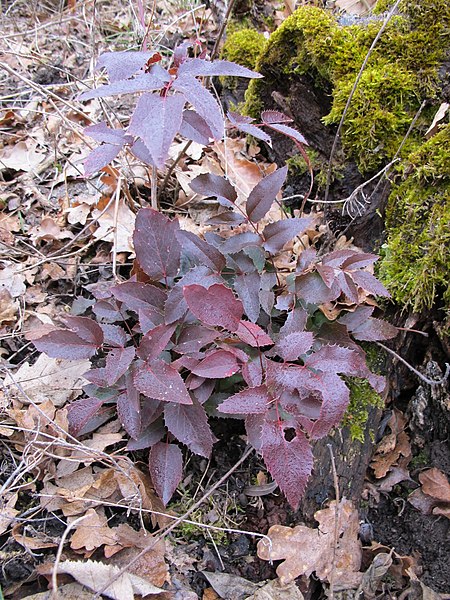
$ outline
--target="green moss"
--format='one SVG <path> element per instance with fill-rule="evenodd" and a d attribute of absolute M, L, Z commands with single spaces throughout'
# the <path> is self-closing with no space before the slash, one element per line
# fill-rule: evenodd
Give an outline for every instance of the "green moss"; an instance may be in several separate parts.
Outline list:
<path fill-rule="evenodd" d="M 369 59 L 347 113 L 342 131 L 342 143 L 346 156 L 354 159 L 362 173 L 374 171 L 391 159 L 397 151 L 412 120 L 423 100 L 432 98 L 436 93 L 439 67 L 444 58 L 448 45 L 450 21 L 450 4 L 445 0 L 405 0 L 401 6 L 401 14 L 391 19 Z M 302 6 L 293 13 L 271 36 L 256 64 L 256 69 L 264 75 L 264 79 L 252 81 L 247 91 L 245 113 L 257 118 L 262 108 L 261 99 L 264 90 L 272 90 L 280 80 L 280 75 L 289 78 L 296 75 L 305 75 L 314 82 L 314 86 L 332 94 L 332 109 L 323 121 L 330 125 L 339 123 L 355 80 L 371 45 L 383 23 L 380 19 L 349 26 L 341 26 L 330 13 L 316 7 Z M 419 119 L 415 131 L 402 151 L 404 157 L 418 144 L 425 122 Z"/>
<path fill-rule="evenodd" d="M 231 61 L 248 68 L 254 70 L 256 63 L 258 57 L 262 52 L 267 40 L 264 36 L 253 29 L 247 28 L 237 30 L 228 36 L 221 53 L 221 58 Z M 220 77 L 223 86 L 233 89 L 237 82 L 237 78 L 231 77 Z"/>
<path fill-rule="evenodd" d="M 352 440 L 357 440 L 364 444 L 365 436 L 365 430 L 370 408 L 375 407 L 382 408 L 384 404 L 382 399 L 378 393 L 377 394 L 365 379 L 353 378 L 346 378 L 346 382 L 350 390 L 350 402 L 343 420 L 343 425 L 349 428 Z"/>
<path fill-rule="evenodd" d="M 388 203 L 386 219 L 388 238 L 379 274 L 395 300 L 417 311 L 431 308 L 441 296 L 447 310 L 450 311 L 450 164 L 450 124 L 447 124 L 434 136 L 409 157 L 403 168 L 404 175 L 402 181 L 393 187 Z"/>

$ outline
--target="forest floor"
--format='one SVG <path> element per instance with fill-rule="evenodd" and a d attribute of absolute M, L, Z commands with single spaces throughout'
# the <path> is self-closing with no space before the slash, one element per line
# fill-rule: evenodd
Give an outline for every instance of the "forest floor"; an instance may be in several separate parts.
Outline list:
<path fill-rule="evenodd" d="M 263 461 L 255 452 L 235 467 L 246 451 L 245 431 L 239 420 L 214 420 L 214 432 L 219 439 L 210 460 L 189 455 L 184 479 L 166 510 L 155 494 L 148 471 L 148 450 L 126 451 L 127 437 L 118 419 L 112 418 L 78 439 L 67 434 L 67 404 L 82 396 L 89 360 L 64 361 L 36 352 L 29 333 L 56 323 L 66 314 L 83 315 L 92 305 L 91 288 L 129 276 L 133 259 L 132 236 L 137 209 L 150 203 L 149 171 L 137 162 L 104 169 L 100 176 L 87 180 L 83 174 L 83 162 L 90 150 L 83 128 L 102 119 L 102 105 L 97 101 L 82 104 L 76 97 L 93 84 L 93 66 L 101 51 L 138 48 L 143 33 L 137 2 L 79 0 L 64 8 L 20 0 L 2 5 L 0 84 L 0 329 L 1 344 L 0 437 L 0 598 L 22 599 L 111 597 L 126 600 L 151 595 L 166 600 L 264 599 L 377 598 L 429 600 L 450 598 L 449 522 L 450 512 L 450 486 L 444 474 L 450 472 L 449 440 L 423 438 L 410 428 L 410 400 L 420 403 L 420 395 L 409 391 L 394 405 L 387 400 L 383 429 L 377 439 L 358 508 L 340 500 L 351 524 L 341 541 L 318 533 L 317 522 L 305 522 L 300 512 L 293 512 L 279 490 L 270 485 Z M 207 148 L 192 143 L 163 190 L 162 209 L 179 217 L 186 227 L 199 232 L 211 212 L 211 205 L 197 201 L 188 184 L 199 173 L 213 169 L 249 190 L 261 179 L 263 170 L 270 167 L 259 146 L 239 136 Z M 333 591 L 318 565 L 311 565 L 309 572 L 281 585 L 276 569 L 286 563 L 258 558 L 257 546 L 272 525 L 307 528 L 321 538 L 320 564 L 330 563 L 336 571 Z M 150 39 L 162 48 L 172 48 L 185 39 L 198 39 L 210 48 L 220 31 L 216 13 L 205 6 L 180 0 L 157 0 L 146 19 Z M 312 547 L 284 542 L 284 557 L 293 570 L 310 557 Z M 334 564 L 338 542 L 340 555 L 347 558 L 353 586 L 339 585 L 339 568 Z M 122 576 L 104 592 L 110 582 L 121 570 L 141 578 L 132 590 Z M 333 519 L 334 509 L 324 497 L 320 519 Z M 126 119 L 127 105 L 124 101 L 110 105 L 119 118 Z M 356 570 L 350 566 L 354 546 L 361 550 L 362 559 Z M 166 535 L 167 527 L 198 503 L 198 507 Z M 122 177 L 128 182 L 125 194 L 112 203 Z M 174 161 L 185 143 L 180 138 L 170 151 Z M 274 4 L 275 17 L 280 23 L 286 15 Z M 210 495 L 209 490 L 227 474 L 224 482 Z"/>

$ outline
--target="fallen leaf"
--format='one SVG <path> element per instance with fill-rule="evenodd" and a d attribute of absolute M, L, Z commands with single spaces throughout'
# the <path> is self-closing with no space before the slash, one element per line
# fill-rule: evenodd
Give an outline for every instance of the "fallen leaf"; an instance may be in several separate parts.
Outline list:
<path fill-rule="evenodd" d="M 258 588 L 257 584 L 251 582 L 246 579 L 236 575 L 219 572 L 214 572 L 202 571 L 202 573 L 208 581 L 220 598 L 224 600 L 243 600 L 255 592 Z"/>
<path fill-rule="evenodd" d="M 115 243 L 115 250 L 117 253 L 124 252 L 130 253 L 134 255 L 134 251 L 132 241 L 135 219 L 135 215 L 128 207 L 123 200 L 120 200 L 116 219 L 114 202 L 102 216 L 101 210 L 97 209 L 93 211 L 92 216 L 97 219 L 99 227 L 93 234 L 96 239 L 106 241 L 111 243 Z M 117 230 L 115 234 L 115 227 Z"/>
<path fill-rule="evenodd" d="M 24 294 L 26 289 L 25 282 L 25 276 L 17 271 L 21 269 L 22 265 L 18 265 L 10 263 L 3 263 L 6 264 L 5 268 L 0 271 L 0 290 L 5 289 L 8 291 L 12 298 L 16 298 Z"/>
<path fill-rule="evenodd" d="M 45 159 L 46 155 L 36 150 L 36 146 L 30 145 L 26 141 L 22 141 L 10 146 L 5 146 L 0 152 L 0 168 L 6 168 L 18 171 L 23 171 L 27 172 L 34 171 Z"/>
<path fill-rule="evenodd" d="M 43 240 L 47 241 L 69 239 L 73 238 L 73 234 L 67 230 L 63 230 L 51 217 L 44 217 L 39 225 L 32 228 L 29 233 L 30 237 L 34 243 Z"/>
<path fill-rule="evenodd" d="M 388 423 L 389 427 L 391 431 L 385 435 L 379 443 L 370 464 L 376 478 L 381 479 L 395 466 L 406 467 L 411 457 L 411 448 L 408 435 L 405 431 L 406 420 L 403 414 L 399 410 L 394 410 Z"/>
<path fill-rule="evenodd" d="M 361 544 L 358 539 L 359 523 L 359 517 L 351 502 L 343 498 L 338 507 L 338 545 L 335 549 L 336 502 L 332 501 L 329 508 L 318 511 L 314 515 L 319 524 L 318 528 L 314 529 L 301 525 L 292 528 L 276 525 L 269 529 L 268 535 L 272 542 L 271 550 L 266 540 L 261 540 L 258 544 L 258 556 L 264 560 L 284 560 L 277 568 L 277 573 L 282 584 L 288 584 L 301 575 L 310 576 L 314 570 L 318 578 L 327 582 L 334 569 L 334 584 L 342 589 L 358 587 L 360 583 L 362 575 L 359 571 L 362 555 Z"/>
<path fill-rule="evenodd" d="M 98 509 L 89 509 L 86 513 L 86 517 L 76 529 L 71 538 L 70 545 L 72 549 L 76 551 L 81 550 L 86 554 L 92 554 L 92 552 L 103 545 L 115 545 L 117 541 L 116 535 L 112 529 L 108 527 L 108 522 L 106 516 Z"/>
<path fill-rule="evenodd" d="M 422 491 L 426 494 L 441 502 L 450 503 L 450 485 L 445 474 L 437 468 L 432 468 L 420 473 L 419 479 L 422 484 Z"/>
<path fill-rule="evenodd" d="M 268 582 L 263 586 L 255 591 L 253 595 L 246 598 L 245 600 L 304 600 L 304 597 L 294 582 L 283 586 L 279 580 L 275 579 Z"/>
<path fill-rule="evenodd" d="M 16 316 L 19 310 L 19 302 L 14 300 L 8 290 L 0 287 L 0 325 L 4 323 L 12 322 L 16 320 Z"/>
<path fill-rule="evenodd" d="M 81 584 L 74 582 L 72 583 L 63 585 L 58 587 L 58 600 L 92 600 L 92 593 L 88 591 Z M 48 590 L 50 591 L 37 593 L 27 597 L 22 600 L 53 600 L 54 596 L 53 590 Z"/>

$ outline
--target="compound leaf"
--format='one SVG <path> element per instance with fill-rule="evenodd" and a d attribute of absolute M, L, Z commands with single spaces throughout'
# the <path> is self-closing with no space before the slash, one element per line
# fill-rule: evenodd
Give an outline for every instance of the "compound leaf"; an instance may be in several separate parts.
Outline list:
<path fill-rule="evenodd" d="M 264 241 L 263 245 L 266 251 L 272 254 L 275 254 L 281 251 L 285 245 L 287 243 L 297 236 L 304 232 L 307 228 L 313 224 L 314 219 L 310 217 L 304 218 L 294 218 L 281 220 L 267 225 L 263 231 Z"/>

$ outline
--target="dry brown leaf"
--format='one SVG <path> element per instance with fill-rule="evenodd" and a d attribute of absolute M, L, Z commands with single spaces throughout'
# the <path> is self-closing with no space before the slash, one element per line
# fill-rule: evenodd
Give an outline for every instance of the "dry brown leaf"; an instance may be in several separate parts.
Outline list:
<path fill-rule="evenodd" d="M 244 600 L 304 600 L 304 597 L 294 582 L 283 586 L 280 581 L 275 579 L 268 582 L 251 596 L 248 597 Z"/>
<path fill-rule="evenodd" d="M 120 200 L 118 208 L 117 219 L 115 219 L 115 207 L 113 202 L 105 213 L 101 216 L 101 209 L 95 209 L 92 214 L 94 218 L 98 218 L 97 222 L 99 226 L 94 233 L 94 238 L 112 243 L 115 243 L 115 249 L 117 253 L 124 252 L 134 254 L 132 239 L 134 229 L 135 217 L 134 213 L 128 207 L 123 200 Z M 115 233 L 115 226 L 117 229 Z"/>
<path fill-rule="evenodd" d="M 378 482 L 378 490 L 388 492 L 392 490 L 395 485 L 403 481 L 412 481 L 409 473 L 406 469 L 399 467 L 393 466 L 385 478 Z"/>
<path fill-rule="evenodd" d="M 424 493 L 441 502 L 450 503 L 450 485 L 445 474 L 437 468 L 432 468 L 420 473 L 419 479 L 422 484 L 422 490 Z"/>
<path fill-rule="evenodd" d="M 6 494 L 1 496 L 0 529 L 0 535 L 4 533 L 9 527 L 14 520 L 17 515 L 20 511 L 16 510 L 15 506 L 18 499 L 18 492 L 13 494 Z"/>
<path fill-rule="evenodd" d="M 92 593 L 86 590 L 86 588 L 78 583 L 74 582 L 72 583 L 63 585 L 58 587 L 58 600 L 92 600 Z M 46 592 L 42 592 L 28 596 L 22 600 L 53 600 L 54 596 L 53 589 Z"/>
<path fill-rule="evenodd" d="M 4 261 L 3 263 L 5 266 L 0 272 L 0 290 L 5 289 L 8 291 L 12 298 L 17 298 L 26 292 L 25 280 L 25 276 L 19 272 L 22 267 L 23 266 Z"/>
<path fill-rule="evenodd" d="M 10 215 L 6 214 L 2 214 L 0 218 L 0 242 L 6 243 L 13 246 L 15 238 L 14 233 L 15 233 L 21 230 L 21 224 L 19 218 L 16 214 Z M 0 201 L 1 204 L 1 198 Z"/>
<path fill-rule="evenodd" d="M 15 321 L 19 310 L 19 302 L 13 299 L 13 298 L 8 290 L 0 287 L 0 326 L 4 323 L 11 323 Z"/>
<path fill-rule="evenodd" d="M 0 152 L 0 168 L 6 168 L 18 171 L 23 171 L 28 172 L 33 171 L 43 162 L 46 157 L 46 155 L 36 150 L 36 145 L 34 145 L 28 141 L 21 141 L 13 145 L 4 147 Z"/>
<path fill-rule="evenodd" d="M 392 467 L 398 465 L 402 467 L 406 467 L 411 457 L 411 448 L 408 436 L 404 430 L 406 425 L 406 420 L 403 414 L 399 410 L 394 410 L 388 424 L 391 431 L 384 436 L 378 445 L 369 467 L 374 470 L 374 474 L 377 479 L 384 478 Z"/>
<path fill-rule="evenodd" d="M 24 534 L 21 530 L 26 526 L 22 523 L 19 523 L 12 528 L 12 536 L 16 542 L 28 550 L 33 550 L 47 548 L 58 547 L 59 540 L 57 541 L 44 533 L 43 531 L 34 530 L 34 528 L 27 527 L 28 533 L 32 528 L 33 536 Z"/>
<path fill-rule="evenodd" d="M 61 240 L 73 238 L 73 233 L 67 230 L 62 229 L 51 217 L 44 217 L 39 225 L 32 228 L 29 233 L 31 239 L 35 243 L 41 240 L 51 241 L 52 240 Z"/>
<path fill-rule="evenodd" d="M 433 509 L 436 505 L 435 499 L 423 493 L 422 489 L 418 488 L 409 495 L 408 500 L 413 506 L 423 514 L 428 515 L 432 514 Z"/>
<path fill-rule="evenodd" d="M 150 545 L 152 541 L 152 535 L 141 530 L 132 534 L 128 533 L 124 533 L 125 529 L 125 525 L 121 525 L 113 529 L 121 543 L 130 543 L 133 539 L 136 543 L 135 546 L 123 549 L 119 554 L 115 554 L 108 562 L 122 568 L 127 567 L 128 572 L 141 578 L 159 587 L 170 581 L 168 566 L 165 560 L 165 544 L 162 539 L 156 544 L 143 556 L 136 558 L 140 551 Z M 133 564 L 129 567 L 126 566 L 133 561 Z M 109 548 L 105 546 L 105 554 Z"/>
<path fill-rule="evenodd" d="M 116 544 L 117 540 L 115 533 L 108 525 L 107 519 L 102 508 L 100 507 L 96 509 L 89 509 L 86 513 L 86 517 L 75 530 L 71 538 L 70 545 L 73 550 L 77 551 L 81 550 L 85 555 L 89 555 L 98 548 L 104 545 L 108 545 L 112 546 Z"/>
<path fill-rule="evenodd" d="M 82 388 L 87 382 L 83 376 L 90 367 L 90 360 L 67 360 L 50 358 L 44 354 L 40 354 L 36 362 L 32 366 L 27 362 L 23 364 L 13 376 L 15 382 L 19 384 L 32 401 L 38 404 L 50 399 L 54 406 L 62 406 L 67 402 L 76 399 L 82 392 Z M 8 376 L 4 382 L 5 387 L 13 398 L 18 397 L 21 393 Z M 20 401 L 24 401 L 23 395 Z"/>
<path fill-rule="evenodd" d="M 361 580 L 362 574 L 358 572 L 361 564 L 361 544 L 358 539 L 359 523 L 358 513 L 350 501 L 343 499 L 338 506 L 338 547 L 335 548 L 336 501 L 331 502 L 330 507 L 315 513 L 315 517 L 319 524 L 318 528 L 314 529 L 301 525 L 292 528 L 276 525 L 270 528 L 268 534 L 272 541 L 272 552 L 267 542 L 263 540 L 258 543 L 258 556 L 264 560 L 283 560 L 276 570 L 282 584 L 288 584 L 300 575 L 309 576 L 314 571 L 321 580 L 328 581 L 334 566 L 334 578 L 335 590 L 339 587 L 343 589 L 358 587 Z"/>

